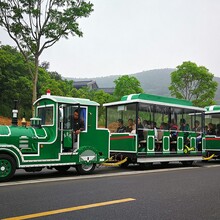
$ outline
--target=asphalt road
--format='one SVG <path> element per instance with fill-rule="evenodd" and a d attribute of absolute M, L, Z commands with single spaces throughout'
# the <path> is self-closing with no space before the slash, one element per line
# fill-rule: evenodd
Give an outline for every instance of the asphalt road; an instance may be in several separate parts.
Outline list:
<path fill-rule="evenodd" d="M 12 217 L 23 216 L 20 219 L 54 219 L 94 220 L 99 219 L 144 219 L 167 220 L 176 219 L 180 220 L 197 219 L 203 220 L 220 218 L 220 162 L 202 164 L 198 163 L 194 166 L 185 168 L 179 164 L 173 164 L 169 165 L 165 168 L 159 165 L 155 165 L 150 170 L 141 171 L 135 166 L 125 170 L 117 168 L 101 168 L 97 169 L 94 175 L 84 176 L 77 176 L 75 171 L 71 170 L 65 176 L 61 175 L 54 171 L 47 171 L 37 174 L 28 174 L 21 172 L 17 172 L 11 182 L 0 184 L 0 219 L 5 219 Z M 26 216 L 30 214 L 35 214 L 35 216 Z"/>

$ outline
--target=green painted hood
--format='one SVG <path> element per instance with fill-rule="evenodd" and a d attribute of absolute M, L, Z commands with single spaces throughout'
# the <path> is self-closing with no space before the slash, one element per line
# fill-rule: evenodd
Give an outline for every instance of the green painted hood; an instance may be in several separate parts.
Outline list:
<path fill-rule="evenodd" d="M 9 136 L 11 132 L 10 133 L 10 129 L 9 126 L 2 125 L 1 127 L 0 125 L 0 136 Z"/>

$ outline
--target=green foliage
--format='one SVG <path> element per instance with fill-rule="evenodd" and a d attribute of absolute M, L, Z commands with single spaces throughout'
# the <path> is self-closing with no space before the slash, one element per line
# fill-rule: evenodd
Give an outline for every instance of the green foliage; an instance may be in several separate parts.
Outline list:
<path fill-rule="evenodd" d="M 39 55 L 46 48 L 50 47 L 62 37 L 68 38 L 69 34 L 73 35 L 82 36 L 82 32 L 79 28 L 77 21 L 77 18 L 88 17 L 93 10 L 93 5 L 89 1 L 88 3 L 82 0 L 62 0 L 58 1 L 54 0 L 45 0 L 41 1 L 37 0 L 28 1 L 18 0 L 20 1 L 9 0 L 5 1 L 1 0 L 0 3 L 0 25 L 6 28 L 11 35 L 10 37 L 20 44 L 21 49 L 28 50 L 34 55 L 37 53 Z"/>
<path fill-rule="evenodd" d="M 171 73 L 171 84 L 169 88 L 171 95 L 181 99 L 191 100 L 195 106 L 198 106 L 203 107 L 209 105 L 211 105 L 215 103 L 214 101 L 215 93 L 217 89 L 218 83 L 214 81 L 213 80 L 214 74 L 210 73 L 208 69 L 203 66 L 198 66 L 194 63 L 189 61 L 187 62 L 183 62 L 183 64 L 179 66 L 177 66 L 177 70 Z"/>
<path fill-rule="evenodd" d="M 31 113 L 32 101 L 31 97 L 32 89 L 32 79 L 28 71 L 29 65 L 25 61 L 22 55 L 15 48 L 8 46 L 0 46 L 0 103 L 0 115 L 2 116 L 11 117 L 12 112 L 11 112 L 14 105 L 14 100 L 18 100 L 19 113 L 19 117 L 23 117 L 22 116 L 25 111 L 27 119 L 31 117 Z M 63 80 L 58 73 L 51 72 L 47 72 L 43 67 L 39 69 L 38 91 L 39 97 L 44 94 L 46 94 L 47 89 L 50 89 L 53 95 L 68 96 L 73 96 L 77 90 L 73 88 L 73 81 Z"/>
<path fill-rule="evenodd" d="M 116 100 L 120 100 L 121 97 L 125 95 L 133 94 L 138 93 L 142 93 L 144 92 L 142 88 L 141 87 L 140 83 L 137 79 L 136 77 L 132 76 L 125 75 L 118 78 L 119 79 L 114 80 L 115 86 L 114 95 L 116 99 Z"/>
<path fill-rule="evenodd" d="M 77 20 L 84 17 L 88 17 L 93 10 L 93 4 L 83 0 L 41 0 L 43 1 L 35 0 L 30 1 L 18 0 L 17 1 L 11 0 L 0 0 L 0 26 L 4 27 L 10 36 L 14 41 L 27 62 L 32 62 L 32 58 L 34 58 L 33 68 L 29 68 L 29 73 L 32 77 L 33 89 L 32 101 L 35 101 L 37 97 L 37 90 L 39 59 L 40 56 L 44 50 L 52 46 L 63 37 L 67 39 L 69 35 L 81 37 L 83 34 L 79 27 Z"/>
<path fill-rule="evenodd" d="M 114 101 L 115 99 L 113 96 L 107 93 L 102 90 L 92 90 L 87 87 L 83 87 L 78 90 L 74 89 L 73 97 L 86 98 L 97 102 L 101 105 L 100 106 L 98 110 L 98 113 L 99 125 L 103 125 L 104 127 L 105 115 L 105 110 L 103 106 L 104 103 L 106 103 Z"/>
<path fill-rule="evenodd" d="M 42 68 L 39 69 L 40 75 L 39 73 L 38 91 L 38 97 L 46 93 L 47 90 L 50 89 L 52 95 L 67 96 L 72 96 L 73 85 L 73 81 L 64 80 L 63 81 L 61 77 L 57 77 L 58 73 L 56 73 L 55 78 L 53 73 L 49 72 Z"/>
<path fill-rule="evenodd" d="M 107 93 L 102 90 L 97 90 L 99 91 L 94 91 L 92 97 L 90 98 L 94 101 L 98 102 L 100 105 L 98 114 L 99 118 L 99 124 L 104 126 L 105 118 L 105 108 L 103 106 L 104 103 L 112 102 L 114 99 L 115 98 L 111 95 Z"/>
<path fill-rule="evenodd" d="M 13 100 L 19 100 L 18 104 L 24 108 L 29 107 L 30 109 L 31 104 L 31 100 L 30 91 L 32 91 L 32 87 L 31 78 L 28 72 L 28 66 L 25 61 L 22 55 L 18 53 L 16 49 L 9 46 L 0 46 L 0 85 L 1 83 L 0 90 L 0 104 L 1 108 L 0 111 L 0 115 L 7 116 L 7 117 L 11 116 L 11 112 L 13 105 Z"/>
<path fill-rule="evenodd" d="M 22 55 L 15 48 L 8 46 L 0 46 L 0 107 L 0 115 L 3 116 L 11 117 L 15 99 L 18 100 L 19 115 L 20 119 L 23 115 L 24 111 L 28 120 L 32 114 L 31 110 L 32 102 L 31 96 L 32 90 L 32 79 L 28 71 L 29 65 L 25 61 Z M 101 125 L 104 125 L 104 109 L 102 105 L 104 103 L 110 102 L 116 100 L 113 96 L 101 90 L 90 90 L 89 88 L 85 87 L 78 90 L 73 87 L 73 81 L 69 80 L 63 80 L 60 74 L 56 72 L 49 72 L 43 67 L 39 67 L 39 77 L 37 90 L 38 92 L 38 99 L 41 95 L 46 94 L 47 89 L 50 89 L 52 95 L 66 96 L 73 97 L 85 98 L 96 101 L 100 104 L 99 113 L 99 121 Z"/>

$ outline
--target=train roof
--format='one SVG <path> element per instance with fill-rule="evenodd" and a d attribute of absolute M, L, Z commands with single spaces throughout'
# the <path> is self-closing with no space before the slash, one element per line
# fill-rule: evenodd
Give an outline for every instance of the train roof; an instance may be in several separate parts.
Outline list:
<path fill-rule="evenodd" d="M 91 106 L 99 106 L 100 104 L 94 101 L 92 101 L 88 99 L 81 98 L 67 97 L 62 96 L 46 95 L 42 95 L 41 98 L 37 99 L 34 103 L 34 105 L 38 102 L 42 100 L 47 99 L 51 100 L 57 103 L 74 104 L 86 105 Z"/>
<path fill-rule="evenodd" d="M 180 99 L 162 96 L 155 95 L 149 94 L 144 94 L 140 93 L 142 94 L 134 94 L 123 96 L 121 99 L 121 101 L 109 103 L 105 103 L 104 106 L 109 106 L 125 104 L 134 103 L 138 103 L 136 102 L 142 103 L 146 103 L 159 105 L 163 105 L 165 104 L 166 106 L 183 108 L 196 110 L 200 111 L 204 111 L 207 109 L 193 106 L 192 102 L 187 100 Z"/>
<path fill-rule="evenodd" d="M 205 107 L 207 115 L 209 113 L 219 113 L 220 111 L 220 105 L 210 105 L 212 106 L 207 106 Z"/>

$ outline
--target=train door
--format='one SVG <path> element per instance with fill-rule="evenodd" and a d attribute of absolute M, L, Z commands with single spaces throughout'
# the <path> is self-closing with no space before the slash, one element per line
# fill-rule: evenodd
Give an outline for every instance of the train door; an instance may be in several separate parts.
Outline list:
<path fill-rule="evenodd" d="M 85 127 L 86 129 L 86 109 L 85 107 L 81 107 L 78 105 L 69 105 L 63 104 L 59 106 L 59 112 L 60 116 L 59 120 L 60 122 L 61 138 L 62 147 L 63 151 L 68 151 L 72 149 L 76 149 L 79 147 L 77 142 L 76 144 L 76 141 L 79 139 L 75 136 L 74 129 L 74 123 L 73 116 L 75 111 L 79 112 L 79 120 L 83 121 L 85 124 L 84 128 Z"/>
<path fill-rule="evenodd" d="M 59 106 L 59 128 L 61 132 L 61 143 L 62 151 L 67 151 L 73 149 L 74 141 L 74 134 L 72 122 L 72 117 L 75 110 L 79 108 L 79 106 L 67 105 L 68 104 L 63 104 Z"/>

